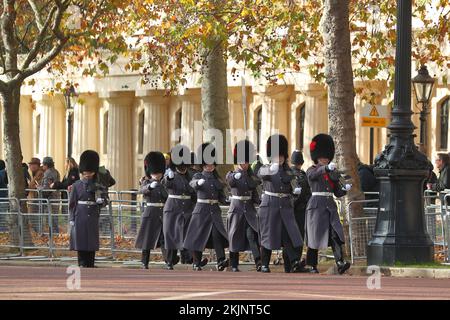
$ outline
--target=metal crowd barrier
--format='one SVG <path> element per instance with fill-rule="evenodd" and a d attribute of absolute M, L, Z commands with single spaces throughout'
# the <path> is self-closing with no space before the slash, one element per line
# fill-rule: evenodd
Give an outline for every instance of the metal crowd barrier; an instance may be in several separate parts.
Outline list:
<path fill-rule="evenodd" d="M 55 198 L 31 197 L 26 199 L 0 198 L 0 259 L 17 257 L 21 256 L 51 258 L 67 256 L 69 249 L 70 228 L 68 210 L 68 194 L 66 190 L 42 190 L 28 189 L 37 196 L 41 196 L 43 192 L 66 192 L 63 197 Z M 113 259 L 128 260 L 135 260 L 140 251 L 134 247 L 136 237 L 140 227 L 142 214 L 145 209 L 145 203 L 136 191 L 109 191 L 110 200 L 108 206 L 101 209 L 99 220 L 100 248 L 102 255 Z M 344 209 L 342 201 L 336 200 L 339 212 L 341 217 L 345 215 L 349 224 L 350 250 L 352 262 L 359 259 L 365 259 L 367 255 L 367 243 L 371 238 L 374 231 L 378 209 L 378 199 L 368 200 L 350 201 Z M 427 190 L 424 194 L 426 223 L 427 229 L 435 244 L 437 253 L 443 253 L 446 262 L 450 255 L 448 243 L 448 236 L 450 232 L 450 205 L 446 205 L 450 200 L 450 193 L 438 195 Z M 358 204 L 363 206 L 363 216 L 352 217 L 352 206 Z M 10 235 L 10 224 L 15 222 L 17 218 L 18 233 Z M 229 206 L 221 206 L 223 220 L 225 225 Z M 213 249 L 204 253 L 214 260 L 215 255 Z M 161 255 L 161 250 L 154 250 L 152 255 Z M 19 209 L 13 212 L 9 209 L 14 207 Z M 377 193 L 368 193 L 365 195 L 377 195 Z M 12 207 L 11 202 L 15 202 Z"/>

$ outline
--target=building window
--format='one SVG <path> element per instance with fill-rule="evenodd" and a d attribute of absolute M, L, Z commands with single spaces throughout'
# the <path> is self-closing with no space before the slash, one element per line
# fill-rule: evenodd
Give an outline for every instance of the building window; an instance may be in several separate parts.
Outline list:
<path fill-rule="evenodd" d="M 256 124 L 257 140 L 257 151 L 260 152 L 261 143 L 262 125 L 262 108 L 260 105 L 256 111 Z"/>
<path fill-rule="evenodd" d="M 40 154 L 40 142 L 41 124 L 41 116 L 39 113 L 36 117 L 35 122 L 36 120 L 36 136 L 35 134 L 36 139 L 35 144 L 35 148 L 36 154 Z"/>
<path fill-rule="evenodd" d="M 176 112 L 175 117 L 175 129 L 180 129 L 181 131 L 182 125 L 182 110 L 181 108 Z M 178 140 L 178 143 L 181 143 L 181 132 L 180 132 Z"/>
<path fill-rule="evenodd" d="M 304 144 L 305 121 L 305 106 L 303 103 L 297 110 L 297 121 L 298 129 L 297 140 L 298 138 L 297 145 L 297 149 L 299 150 L 303 150 Z"/>
<path fill-rule="evenodd" d="M 143 151 L 144 143 L 144 132 L 145 114 L 145 110 L 143 110 L 139 113 L 139 117 L 138 122 L 139 123 L 138 128 L 138 154 L 143 154 L 144 150 Z"/>
<path fill-rule="evenodd" d="M 448 148 L 448 134 L 449 118 L 450 98 L 448 98 L 442 103 L 440 113 L 440 149 L 447 150 Z"/>
<path fill-rule="evenodd" d="M 109 113 L 108 111 L 103 114 L 103 154 L 107 154 L 108 152 L 107 143 L 108 145 L 108 135 L 109 117 Z"/>

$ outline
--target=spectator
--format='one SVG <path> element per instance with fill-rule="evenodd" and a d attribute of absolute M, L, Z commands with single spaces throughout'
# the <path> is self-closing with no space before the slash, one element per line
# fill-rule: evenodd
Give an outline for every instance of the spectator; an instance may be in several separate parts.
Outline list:
<path fill-rule="evenodd" d="M 6 165 L 4 160 L 0 160 L 0 198 L 7 198 L 8 196 L 8 192 L 7 187 L 8 189 L 8 179 L 6 169 Z"/>
<path fill-rule="evenodd" d="M 104 167 L 106 166 L 100 166 L 99 169 L 97 176 L 96 174 L 97 180 L 97 182 L 108 188 L 109 188 L 115 185 L 116 183 L 115 179 L 112 176 L 109 170 Z"/>
<path fill-rule="evenodd" d="M 31 179 L 28 185 L 28 200 L 29 198 L 28 205 L 28 212 L 36 214 L 43 212 L 42 204 L 33 199 L 39 198 L 38 194 L 37 189 L 42 183 L 42 181 L 44 174 L 43 168 L 41 166 L 41 162 L 39 158 L 32 158 L 28 164 L 31 172 Z M 39 233 L 42 233 L 39 222 L 41 217 L 30 217 L 29 220 L 34 230 Z"/>
<path fill-rule="evenodd" d="M 437 182 L 435 183 L 427 183 L 427 189 L 435 191 L 440 192 L 444 190 L 445 189 L 450 189 L 450 174 L 448 171 L 449 164 L 450 162 L 450 158 L 448 154 L 442 153 L 438 153 L 435 162 L 437 169 L 438 167 L 439 173 L 439 177 Z"/>
<path fill-rule="evenodd" d="M 67 157 L 69 158 L 66 158 L 65 169 L 65 174 L 63 180 L 60 182 L 55 182 L 50 185 L 51 189 L 68 190 L 70 191 L 70 188 L 74 182 L 80 179 L 80 175 L 78 165 L 75 160 L 71 157 Z"/>
<path fill-rule="evenodd" d="M 0 160 L 0 198 L 8 198 L 8 191 L 7 189 L 8 185 L 8 181 L 5 162 L 2 160 Z M 7 229 L 7 223 L 6 225 L 7 220 L 5 215 L 3 214 L 8 211 L 9 206 L 8 202 L 4 200 L 0 200 L 0 232 L 2 231 L 6 231 Z"/>
<path fill-rule="evenodd" d="M 376 178 L 374 174 L 373 167 L 369 165 L 364 164 L 361 162 L 359 162 L 357 168 L 360 181 L 360 187 L 362 192 L 379 192 L 379 182 Z M 365 197 L 366 200 L 375 200 L 379 199 L 379 195 L 375 194 L 366 194 Z M 378 207 L 379 204 L 376 202 L 370 202 L 366 204 L 365 203 L 365 207 L 372 207 L 370 208 Z"/>
<path fill-rule="evenodd" d="M 42 164 L 43 164 L 44 176 L 41 185 L 37 187 L 39 191 L 42 191 L 42 197 L 48 199 L 51 204 L 51 211 L 53 216 L 52 219 L 52 229 L 54 233 L 59 233 L 58 222 L 58 216 L 57 216 L 59 209 L 59 205 L 56 200 L 60 198 L 57 192 L 47 191 L 43 191 L 46 190 L 51 189 L 51 185 L 55 183 L 60 183 L 60 176 L 59 172 L 55 168 L 53 159 L 50 157 L 44 157 Z"/>

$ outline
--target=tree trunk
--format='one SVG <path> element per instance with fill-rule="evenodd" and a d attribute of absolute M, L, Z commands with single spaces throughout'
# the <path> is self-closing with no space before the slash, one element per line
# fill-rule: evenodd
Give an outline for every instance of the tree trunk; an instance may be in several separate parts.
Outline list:
<path fill-rule="evenodd" d="M 336 146 L 336 161 L 340 170 L 344 171 L 353 178 L 353 188 L 348 193 L 344 203 L 345 207 L 349 201 L 365 199 L 360 189 L 360 183 L 357 171 L 357 167 L 359 160 L 356 150 L 355 123 L 354 92 L 349 24 L 349 0 L 324 0 L 324 10 L 321 22 L 321 32 L 324 40 L 325 72 L 326 81 L 328 85 L 328 110 L 330 129 L 330 133 L 334 138 Z M 359 216 L 363 213 L 361 206 L 354 205 L 350 207 L 352 216 Z"/>
<path fill-rule="evenodd" d="M 12 88 L 10 86 L 6 92 L 1 92 L 1 96 L 4 110 L 4 131 L 3 131 L 7 172 L 8 178 L 9 198 L 25 199 L 25 187 L 24 175 L 22 165 L 22 155 L 19 131 L 19 116 L 20 94 L 20 84 Z M 18 216 L 11 215 L 9 221 L 10 243 L 16 245 L 20 245 L 19 228 L 19 223 Z M 27 219 L 22 219 L 23 225 L 24 238 L 31 242 L 31 236 L 28 226 Z M 11 212 L 19 212 L 20 203 L 12 201 L 10 205 Z M 24 203 L 22 210 L 27 210 Z"/>
<path fill-rule="evenodd" d="M 227 159 L 226 155 L 230 148 L 227 144 L 227 139 L 226 130 L 230 128 L 228 105 L 227 67 L 226 59 L 224 53 L 224 46 L 222 41 L 218 41 L 212 48 L 205 53 L 205 62 L 202 68 L 203 74 L 201 92 L 201 97 L 202 117 L 204 133 L 203 140 L 211 142 L 214 138 L 214 132 L 209 130 L 213 129 L 221 133 L 222 141 L 217 140 L 217 135 L 216 138 L 217 148 L 222 148 L 223 164 Z M 223 178 L 228 170 L 232 170 L 232 165 L 219 165 L 217 171 Z"/>

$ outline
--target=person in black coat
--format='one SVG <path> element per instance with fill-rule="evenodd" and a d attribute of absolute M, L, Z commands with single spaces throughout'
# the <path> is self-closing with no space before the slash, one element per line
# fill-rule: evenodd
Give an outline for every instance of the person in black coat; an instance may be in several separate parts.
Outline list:
<path fill-rule="evenodd" d="M 221 211 L 219 204 L 227 205 L 224 191 L 225 185 L 216 172 L 216 157 L 214 145 L 208 143 L 204 143 L 199 147 L 198 154 L 198 161 L 202 161 L 203 172 L 196 173 L 190 183 L 197 193 L 197 202 L 193 211 L 191 220 L 188 227 L 184 243 L 184 247 L 192 252 L 193 260 L 193 270 L 201 270 L 204 264 L 202 258 L 202 253 L 205 248 L 214 248 L 217 256 L 217 271 L 224 271 L 228 266 L 229 262 L 225 255 L 225 249 L 228 245 L 228 238 L 222 218 Z"/>
<path fill-rule="evenodd" d="M 95 177 L 98 171 L 99 161 L 99 156 L 97 152 L 90 150 L 86 150 L 80 157 L 80 170 L 82 173 L 82 179 L 75 182 L 71 191 L 69 201 L 69 220 L 71 228 L 70 233 L 70 250 L 74 250 L 78 252 L 78 263 L 80 267 L 94 268 L 95 252 L 99 250 L 99 217 L 101 207 L 107 206 L 107 188 L 96 182 Z"/>
<path fill-rule="evenodd" d="M 315 162 L 306 172 L 312 195 L 308 202 L 306 214 L 307 258 L 307 264 L 312 266 L 311 273 L 318 273 L 317 265 L 318 263 L 318 250 L 327 248 L 331 245 L 339 273 L 342 274 L 351 266 L 349 262 L 344 261 L 342 246 L 345 242 L 343 227 L 341 223 L 334 197 L 342 197 L 352 188 L 351 184 L 341 184 L 335 163 L 331 162 L 334 158 L 335 150 L 334 142 L 331 136 L 327 134 L 318 134 L 312 140 L 310 147 L 311 159 Z"/>
<path fill-rule="evenodd" d="M 188 172 L 188 167 L 190 163 L 190 152 L 189 148 L 183 145 L 178 145 L 171 149 L 171 163 L 162 182 L 168 193 L 168 198 L 164 206 L 163 223 L 163 228 L 165 247 L 167 251 L 167 269 L 172 270 L 174 265 L 178 262 L 177 250 L 181 250 L 182 264 L 192 260 L 188 250 L 184 249 L 183 244 L 192 213 L 195 202 L 194 196 L 196 191 L 191 187 L 189 183 L 191 179 Z"/>
<path fill-rule="evenodd" d="M 259 204 L 260 200 L 256 188 L 259 182 L 250 167 L 250 163 L 255 159 L 255 149 L 253 144 L 247 140 L 242 140 L 237 143 L 234 148 L 234 163 L 238 165 L 236 170 L 227 173 L 226 180 L 231 189 L 231 203 L 229 209 L 227 220 L 227 227 L 229 243 L 231 271 L 238 272 L 239 256 L 240 251 L 252 250 L 257 271 L 261 271 L 261 263 L 260 250 L 258 236 L 258 226 L 257 213 L 255 208 L 255 204 Z"/>
<path fill-rule="evenodd" d="M 269 266 L 272 250 L 278 250 L 282 247 L 285 249 L 291 263 L 291 268 L 290 272 L 301 272 L 300 257 L 300 248 L 303 244 L 303 240 L 297 225 L 294 214 L 293 199 L 293 194 L 297 195 L 301 193 L 301 189 L 297 184 L 296 178 L 292 171 L 287 164 L 288 158 L 288 142 L 285 136 L 281 135 L 271 135 L 267 141 L 267 155 L 272 164 L 263 166 L 259 169 L 258 176 L 262 181 L 264 193 L 263 193 L 260 206 L 258 211 L 259 221 L 259 228 L 261 243 L 261 248 L 262 266 L 261 271 L 266 273 L 270 272 Z"/>
<path fill-rule="evenodd" d="M 297 185 L 301 188 L 301 193 L 294 196 L 294 213 L 295 219 L 301 235 L 304 240 L 305 238 L 305 220 L 306 210 L 307 204 L 311 196 L 311 191 L 308 182 L 307 178 L 306 173 L 302 168 L 304 161 L 302 152 L 298 150 L 294 150 L 291 156 L 291 169 L 295 176 L 297 181 Z M 290 273 L 291 265 L 287 252 L 283 248 L 283 254 L 284 268 L 286 273 Z M 305 269 L 306 263 L 305 259 L 301 259 L 300 263 L 299 272 L 310 272 L 306 267 Z M 300 246 L 299 251 L 301 257 L 303 250 L 303 246 Z"/>
<path fill-rule="evenodd" d="M 142 215 L 142 219 L 140 229 L 137 236 L 135 244 L 136 248 L 142 249 L 142 268 L 148 269 L 150 258 L 150 250 L 160 247 L 167 262 L 164 246 L 163 229 L 163 207 L 168 196 L 164 187 L 161 183 L 165 169 L 165 162 L 164 155 L 160 152 L 156 152 L 152 151 L 146 155 L 144 162 L 145 174 L 147 175 L 141 180 L 139 192 L 143 195 L 146 202 L 146 207 Z"/>

